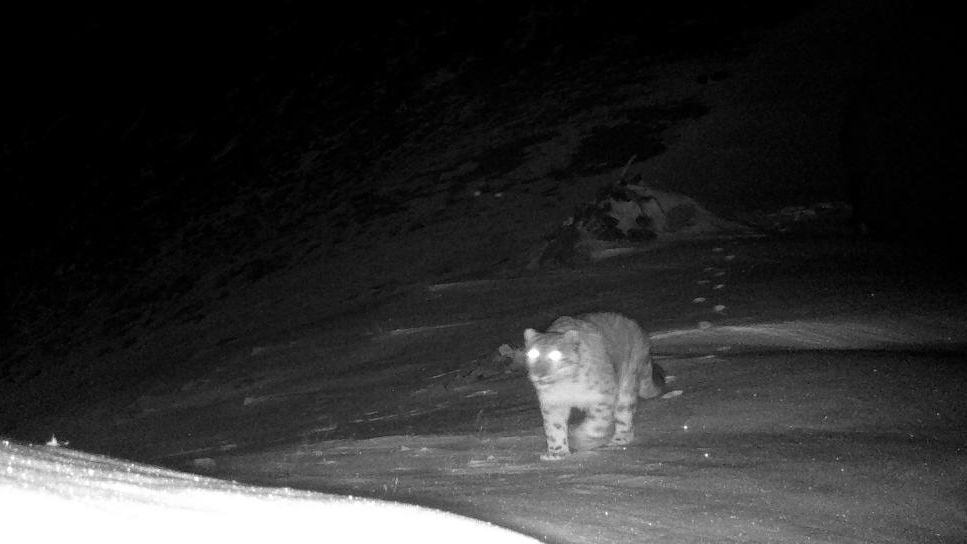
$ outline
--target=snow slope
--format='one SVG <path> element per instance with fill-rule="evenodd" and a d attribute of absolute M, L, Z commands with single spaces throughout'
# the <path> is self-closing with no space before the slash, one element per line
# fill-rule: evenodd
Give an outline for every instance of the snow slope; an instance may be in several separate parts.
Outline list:
<path fill-rule="evenodd" d="M 510 77 L 495 95 L 463 93 L 410 140 L 325 204 L 344 202 L 338 209 L 306 214 L 253 251 L 210 250 L 205 233 L 231 234 L 238 218 L 265 218 L 238 207 L 205 221 L 162 253 L 123 301 L 145 301 L 148 309 L 96 305 L 91 315 L 110 318 L 112 337 L 99 336 L 95 318 L 80 325 L 77 339 L 61 354 L 33 350 L 4 369 L 3 431 L 23 441 L 43 442 L 53 433 L 80 449 L 255 484 L 404 501 L 482 519 L 552 542 L 729 541 L 786 542 L 957 542 L 966 535 L 964 373 L 966 298 L 961 271 L 944 257 L 856 236 L 828 202 L 847 198 L 837 141 L 853 69 L 867 60 L 885 31 L 864 5 L 828 2 L 753 34 L 740 50 L 716 56 L 654 59 L 636 64 L 602 57 L 546 73 L 550 85 Z M 652 332 L 656 352 L 682 396 L 641 403 L 635 444 L 625 449 L 588 452 L 552 466 L 540 462 L 540 417 L 529 383 L 507 353 L 519 344 L 523 328 L 544 326 L 559 315 L 599 309 L 625 312 Z M 647 181 L 693 198 L 718 216 L 754 222 L 762 236 L 713 236 L 571 267 L 525 269 L 544 236 L 615 177 L 629 155 L 642 157 L 629 168 Z M 213 265 L 195 281 L 173 281 Z M 271 190 L 259 202 L 282 202 Z"/>
<path fill-rule="evenodd" d="M 390 540 L 397 542 L 451 542 L 457 535 L 467 542 L 536 542 L 532 539 L 488 524 L 430 509 L 385 501 L 298 491 L 285 488 L 257 488 L 83 453 L 56 446 L 23 445 L 0 440 L 0 509 L 4 514 L 4 537 L 27 540 L 53 538 L 84 542 L 141 542 L 158 543 L 212 541 L 261 542 L 290 538 L 302 542 L 366 542 Z"/>

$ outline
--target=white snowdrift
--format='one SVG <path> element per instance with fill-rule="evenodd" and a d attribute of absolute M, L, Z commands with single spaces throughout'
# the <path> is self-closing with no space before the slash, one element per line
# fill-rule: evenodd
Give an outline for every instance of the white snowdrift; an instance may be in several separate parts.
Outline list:
<path fill-rule="evenodd" d="M 939 347 L 956 344 L 959 340 L 959 336 L 948 334 L 943 327 L 921 325 L 917 323 L 885 320 L 844 320 L 822 321 L 810 320 L 742 325 L 729 325 L 658 332 L 649 335 L 656 348 L 662 350 L 691 349 L 706 350 L 710 347 L 721 346 L 756 348 L 808 349 L 881 349 L 901 347 Z"/>
<path fill-rule="evenodd" d="M 4 537 L 9 542 L 56 541 L 113 543 L 144 542 L 150 543 L 215 542 L 389 542 L 452 543 L 457 537 L 462 542 L 536 542 L 531 538 L 484 522 L 432 509 L 392 502 L 277 488 L 255 487 L 128 462 L 52 446 L 30 446 L 0 440 L 0 510 Z"/>

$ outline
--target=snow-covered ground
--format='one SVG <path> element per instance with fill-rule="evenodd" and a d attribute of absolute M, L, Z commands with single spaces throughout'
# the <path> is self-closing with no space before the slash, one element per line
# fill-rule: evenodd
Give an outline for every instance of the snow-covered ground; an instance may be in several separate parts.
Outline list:
<path fill-rule="evenodd" d="M 47 427 L 77 447 L 258 485 L 282 486 L 413 503 L 470 516 L 554 542 L 718 541 L 817 542 L 953 542 L 967 532 L 964 498 L 967 429 L 962 391 L 966 384 L 964 314 L 947 310 L 964 293 L 955 278 L 918 277 L 916 262 L 894 263 L 895 253 L 857 249 L 852 241 L 724 239 L 684 245 L 598 263 L 579 270 L 425 287 L 369 311 L 342 326 L 273 339 L 255 339 L 205 354 L 219 365 L 188 379 L 158 383 L 120 413 L 97 412 Z M 524 326 L 544 326 L 554 315 L 597 308 L 623 311 L 650 325 L 658 359 L 682 395 L 641 403 L 635 444 L 625 449 L 580 453 L 561 463 L 541 462 L 543 443 L 539 410 L 525 374 L 499 351 L 502 344 L 519 347 Z"/>
<path fill-rule="evenodd" d="M 607 86 L 603 95 L 564 87 L 532 93 L 508 81 L 502 111 L 488 110 L 486 99 L 468 101 L 464 111 L 386 159 L 364 195 L 377 201 L 372 217 L 352 219 L 346 239 L 333 239 L 326 221 L 283 240 L 323 249 L 281 252 L 270 243 L 199 280 L 156 311 L 110 314 L 122 340 L 98 341 L 92 324 L 63 356 L 35 352 L 5 367 L 2 424 L 19 441 L 45 442 L 53 434 L 73 448 L 256 485 L 388 499 L 462 514 L 552 542 L 957 542 L 967 536 L 967 420 L 962 392 L 967 382 L 967 290 L 956 267 L 932 254 L 875 242 L 850 231 L 841 202 L 847 198 L 837 141 L 852 74 L 869 59 L 880 29 L 863 8 L 829 1 L 750 36 L 742 51 L 702 58 L 609 66 L 601 59 L 570 69 L 589 72 L 584 90 Z M 556 464 L 541 462 L 541 420 L 532 389 L 513 356 L 526 327 L 542 328 L 559 316 L 591 310 L 623 311 L 650 331 L 658 359 L 682 395 L 641 403 L 633 446 L 582 453 Z M 559 267 L 528 268 L 545 235 L 616 176 L 628 157 L 658 136 L 666 150 L 629 166 L 646 181 L 690 197 L 720 216 L 751 222 L 757 233 L 708 233 L 686 240 L 659 241 L 613 258 Z M 144 285 L 178 276 L 199 253 L 146 269 Z M 217 216 L 205 225 L 218 232 L 232 221 Z M 0 489 L 0 501 L 13 500 L 9 478 Z M 170 504 L 144 513 L 161 522 Z M 273 493 L 231 486 L 242 495 Z M 252 280 L 232 284 L 241 269 Z M 593 96 L 594 107 L 572 106 Z"/>
<path fill-rule="evenodd" d="M 458 533 L 466 542 L 536 542 L 518 534 L 479 521 L 415 506 L 363 498 L 249 486 L 73 451 L 52 443 L 30 446 L 0 440 L 0 508 L 4 513 L 4 533 L 7 540 L 63 540 L 110 543 L 137 542 L 159 543 L 211 541 L 262 542 L 284 539 L 333 542 L 450 542 Z"/>

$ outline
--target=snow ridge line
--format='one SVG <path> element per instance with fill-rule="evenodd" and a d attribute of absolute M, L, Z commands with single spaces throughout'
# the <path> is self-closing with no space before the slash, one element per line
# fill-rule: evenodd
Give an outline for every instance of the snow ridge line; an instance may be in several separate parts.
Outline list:
<path fill-rule="evenodd" d="M 721 345 L 802 349 L 864 349 L 914 347 L 955 347 L 967 343 L 967 338 L 955 336 L 950 330 L 941 330 L 907 322 L 885 321 L 880 323 L 863 321 L 811 321 L 807 320 L 747 325 L 728 325 L 691 329 L 680 329 L 653 333 L 649 336 L 656 348 L 707 347 L 711 345 Z"/>

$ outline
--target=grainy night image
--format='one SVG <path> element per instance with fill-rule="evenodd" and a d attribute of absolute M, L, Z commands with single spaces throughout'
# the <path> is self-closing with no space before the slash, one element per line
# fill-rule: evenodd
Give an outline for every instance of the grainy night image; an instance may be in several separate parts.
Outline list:
<path fill-rule="evenodd" d="M 0 507 L 4 534 L 50 534 L 49 523 L 62 520 L 65 539 L 188 541 L 350 541 L 739 542 L 963 542 L 967 537 L 967 287 L 962 269 L 963 39 L 952 14 L 906 2 L 524 2 L 326 6 L 161 3 L 113 9 L 82 5 L 11 10 L 2 20 L 4 98 L 0 106 L 3 259 L 0 275 Z"/>

